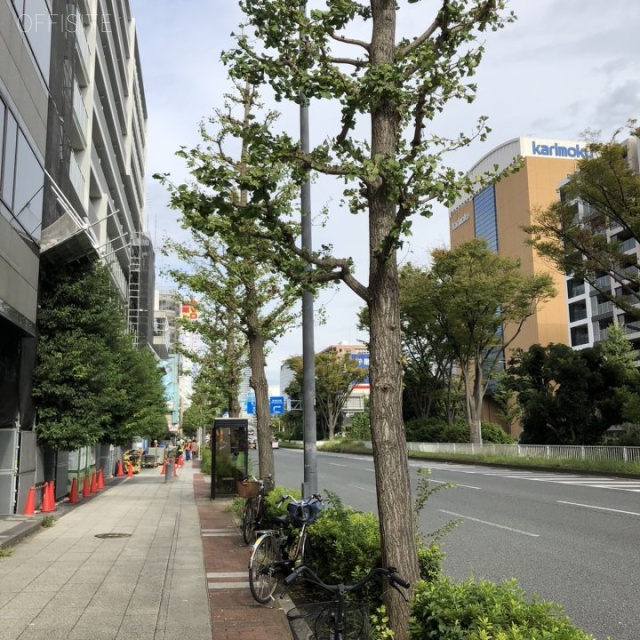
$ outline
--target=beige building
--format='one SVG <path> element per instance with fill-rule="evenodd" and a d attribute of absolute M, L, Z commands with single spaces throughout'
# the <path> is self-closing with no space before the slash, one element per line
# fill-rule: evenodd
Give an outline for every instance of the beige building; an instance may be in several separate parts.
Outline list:
<path fill-rule="evenodd" d="M 535 314 L 528 319 L 510 349 L 520 348 L 527 349 L 531 344 L 569 343 L 566 281 L 565 276 L 539 257 L 533 248 L 525 242 L 527 236 L 521 228 L 533 222 L 536 211 L 542 210 L 558 199 L 558 186 L 575 170 L 577 160 L 588 156 L 585 143 L 529 137 L 521 137 L 509 141 L 494 149 L 473 166 L 469 172 L 470 177 L 481 176 L 487 172 L 506 168 L 521 156 L 523 165 L 519 171 L 470 195 L 462 196 L 449 211 L 451 246 L 453 247 L 477 237 L 485 238 L 491 248 L 500 255 L 520 258 L 523 271 L 529 274 L 552 273 L 558 296 L 543 305 Z M 494 409 L 488 402 L 483 419 L 497 422 Z M 509 337 L 509 327 L 505 327 L 505 335 Z M 505 353 L 505 360 L 509 360 L 509 353 Z"/>

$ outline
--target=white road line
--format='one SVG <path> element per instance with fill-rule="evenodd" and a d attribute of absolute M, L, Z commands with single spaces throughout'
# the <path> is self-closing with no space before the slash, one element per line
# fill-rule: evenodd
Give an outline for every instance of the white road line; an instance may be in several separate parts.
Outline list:
<path fill-rule="evenodd" d="M 335 463 L 329 462 L 328 464 L 331 466 L 346 467 L 347 465 Z"/>
<path fill-rule="evenodd" d="M 371 468 L 365 468 L 365 470 L 371 472 L 375 473 L 375 469 Z"/>
<path fill-rule="evenodd" d="M 503 525 L 482 520 L 469 516 L 461 514 L 440 509 L 439 511 L 443 513 L 464 519 L 487 525 L 506 530 L 531 537 L 540 537 L 540 534 L 533 533 L 524 531 Z"/>
<path fill-rule="evenodd" d="M 376 493 L 376 490 L 374 489 L 367 488 L 358 486 L 356 485 L 348 485 L 348 486 L 367 492 L 372 493 Z"/>
<path fill-rule="evenodd" d="M 208 590 L 216 590 L 239 589 L 244 589 L 249 588 L 249 582 L 222 582 L 218 583 L 207 583 Z"/>
<path fill-rule="evenodd" d="M 479 487 L 468 485 L 456 483 L 455 481 L 439 481 L 431 479 L 427 480 L 432 483 L 439 484 L 453 484 L 455 489 L 455 487 L 458 487 L 467 488 L 477 490 L 481 490 L 481 488 Z"/>
<path fill-rule="evenodd" d="M 556 501 L 560 504 L 564 504 L 572 506 L 576 506 L 585 508 L 605 511 L 610 512 L 619 513 L 628 515 L 632 515 L 640 517 L 640 513 L 636 512 L 621 510 L 616 509 L 578 503 L 563 501 Z"/>
<path fill-rule="evenodd" d="M 240 572 L 235 572 L 231 571 L 227 572 L 207 572 L 206 575 L 207 579 L 235 578 L 247 578 L 247 570 Z"/>

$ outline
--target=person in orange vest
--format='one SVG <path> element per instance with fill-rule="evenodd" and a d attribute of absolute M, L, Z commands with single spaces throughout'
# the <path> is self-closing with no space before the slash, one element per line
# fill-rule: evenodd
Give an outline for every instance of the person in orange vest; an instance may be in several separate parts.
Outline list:
<path fill-rule="evenodd" d="M 190 462 L 191 458 L 191 441 L 189 440 L 188 439 L 184 446 L 185 452 L 185 460 Z"/>

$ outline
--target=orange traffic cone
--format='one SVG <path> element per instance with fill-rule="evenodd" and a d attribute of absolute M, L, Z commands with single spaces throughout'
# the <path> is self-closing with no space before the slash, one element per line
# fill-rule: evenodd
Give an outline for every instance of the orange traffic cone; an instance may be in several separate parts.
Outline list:
<path fill-rule="evenodd" d="M 178 466 L 177 461 L 177 459 L 175 464 L 174 462 L 173 469 L 173 476 L 171 477 L 178 477 L 177 468 Z"/>
<path fill-rule="evenodd" d="M 127 477 L 133 477 L 133 466 L 131 462 L 129 460 L 127 472 Z"/>
<path fill-rule="evenodd" d="M 95 471 L 91 473 L 90 487 L 90 491 L 92 494 L 97 492 L 97 479 Z"/>
<path fill-rule="evenodd" d="M 124 475 L 123 469 L 123 465 L 121 460 L 118 460 L 116 468 L 116 477 L 123 477 Z"/>
<path fill-rule="evenodd" d="M 55 507 L 51 503 L 50 483 L 46 482 L 44 485 L 43 490 L 41 510 L 42 513 L 47 513 L 53 511 Z"/>
<path fill-rule="evenodd" d="M 70 502 L 68 503 L 78 503 L 79 499 L 77 487 L 77 481 L 75 476 L 72 480 L 72 483 L 68 501 Z"/>
<path fill-rule="evenodd" d="M 91 493 L 90 491 L 89 476 L 85 474 L 84 478 L 83 487 L 83 497 L 85 498 L 90 497 Z"/>
<path fill-rule="evenodd" d="M 97 479 L 97 489 L 100 490 L 105 488 L 103 473 L 103 469 L 101 467 L 98 472 Z"/>
<path fill-rule="evenodd" d="M 25 505 L 23 515 L 34 515 L 35 511 L 35 487 L 32 486 L 29 490 L 28 496 Z"/>
<path fill-rule="evenodd" d="M 166 468 L 167 464 L 166 460 L 164 460 L 161 466 L 161 470 L 160 473 L 161 475 L 165 475 L 166 473 Z"/>

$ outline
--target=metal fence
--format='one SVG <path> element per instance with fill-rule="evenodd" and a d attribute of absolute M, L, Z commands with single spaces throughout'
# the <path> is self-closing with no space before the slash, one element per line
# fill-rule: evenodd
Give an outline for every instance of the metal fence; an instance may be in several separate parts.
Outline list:
<path fill-rule="evenodd" d="M 473 454 L 482 454 L 518 458 L 574 459 L 581 460 L 632 462 L 640 461 L 640 447 L 612 446 L 586 446 L 495 444 L 490 443 L 482 444 L 458 443 L 425 443 L 415 442 L 407 444 L 409 452 Z"/>

